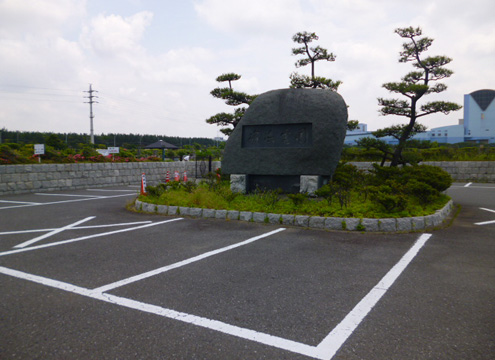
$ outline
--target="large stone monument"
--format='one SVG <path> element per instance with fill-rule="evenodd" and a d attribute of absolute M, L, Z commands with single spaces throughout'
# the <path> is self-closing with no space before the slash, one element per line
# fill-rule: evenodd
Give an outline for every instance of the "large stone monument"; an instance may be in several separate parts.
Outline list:
<path fill-rule="evenodd" d="M 312 193 L 330 179 L 340 159 L 347 126 L 347 107 L 342 97 L 334 91 L 317 89 L 282 89 L 266 92 L 256 98 L 230 136 L 226 144 L 222 166 L 222 172 L 231 175 L 231 187 L 233 191 L 246 193 L 258 188 L 273 189 L 281 189 L 286 192 L 303 192 Z"/>

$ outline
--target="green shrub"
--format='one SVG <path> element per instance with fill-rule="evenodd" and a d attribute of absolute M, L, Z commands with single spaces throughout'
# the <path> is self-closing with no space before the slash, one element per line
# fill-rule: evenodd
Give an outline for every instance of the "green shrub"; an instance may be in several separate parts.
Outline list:
<path fill-rule="evenodd" d="M 379 166 L 378 164 L 373 164 L 373 168 L 371 172 L 373 176 L 370 178 L 373 185 L 379 185 L 383 183 L 388 180 L 396 180 L 400 178 L 402 170 L 402 168 L 398 167 Z"/>
<path fill-rule="evenodd" d="M 167 189 L 167 188 L 166 184 L 160 184 L 156 186 L 149 186 L 151 185 L 146 186 L 146 192 L 149 196 L 156 197 L 160 197 Z"/>
<path fill-rule="evenodd" d="M 183 182 L 184 189 L 186 192 L 191 193 L 197 188 L 197 184 L 193 181 L 188 181 L 184 183 Z"/>
<path fill-rule="evenodd" d="M 307 198 L 307 195 L 302 193 L 298 193 L 296 194 L 289 194 L 287 195 L 290 200 L 292 201 L 295 206 L 299 206 L 302 205 Z"/>
<path fill-rule="evenodd" d="M 429 165 L 420 165 L 416 166 L 406 167 L 402 169 L 406 181 L 414 180 L 425 183 L 429 185 L 433 188 L 440 192 L 447 190 L 452 184 L 452 178 L 449 173 L 438 167 L 433 166 Z"/>
<path fill-rule="evenodd" d="M 227 209 L 229 205 L 225 199 L 214 192 L 210 191 L 207 187 L 198 187 L 189 195 L 190 201 L 191 206 L 196 207 L 215 209 Z"/>
<path fill-rule="evenodd" d="M 414 179 L 410 179 L 405 186 L 405 192 L 411 196 L 419 200 L 422 206 L 432 202 L 439 196 L 439 192 L 434 188 L 427 183 L 418 181 Z"/>
<path fill-rule="evenodd" d="M 314 193 L 318 196 L 324 197 L 330 206 L 334 197 L 337 197 L 341 209 L 350 205 L 353 191 L 363 186 L 366 178 L 363 172 L 357 169 L 354 165 L 340 162 L 337 166 L 330 182 Z"/>
<path fill-rule="evenodd" d="M 32 145 L 28 155 L 22 152 L 23 148 L 21 145 L 13 143 L 7 143 L 5 144 L 0 144 L 0 164 L 18 164 L 33 163 L 38 160 L 33 158 L 33 148 Z"/>
<path fill-rule="evenodd" d="M 332 201 L 333 198 L 337 191 L 336 184 L 332 181 L 327 184 L 324 185 L 317 190 L 315 191 L 315 195 L 322 198 L 326 199 L 328 203 L 328 205 L 331 205 Z"/>
<path fill-rule="evenodd" d="M 392 187 L 388 185 L 382 185 L 371 189 L 370 199 L 377 204 L 386 212 L 390 213 L 399 212 L 404 210 L 407 204 L 407 200 L 402 194 L 398 193 L 394 193 Z"/>
<path fill-rule="evenodd" d="M 99 155 L 99 154 L 93 147 L 89 145 L 85 145 L 82 149 L 81 154 L 85 159 L 89 159 L 91 157 L 95 157 Z"/>
<path fill-rule="evenodd" d="M 254 193 L 254 196 L 261 205 L 269 211 L 273 210 L 275 204 L 279 201 L 279 197 L 282 192 L 280 191 L 282 190 L 268 190 L 257 188 Z"/>
<path fill-rule="evenodd" d="M 235 193 L 231 191 L 230 186 L 219 186 L 217 189 L 217 193 L 228 202 L 232 202 L 236 197 L 240 195 L 239 193 Z"/>

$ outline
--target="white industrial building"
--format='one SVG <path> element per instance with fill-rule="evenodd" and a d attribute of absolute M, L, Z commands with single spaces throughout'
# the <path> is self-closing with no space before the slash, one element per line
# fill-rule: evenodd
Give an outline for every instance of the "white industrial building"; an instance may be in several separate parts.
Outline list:
<path fill-rule="evenodd" d="M 421 140 L 426 140 L 452 144 L 462 142 L 489 143 L 495 143 L 495 90 L 488 90 L 478 90 L 464 96 L 464 101 L 463 112 L 464 118 L 459 120 L 459 124 L 434 128 L 415 136 L 414 139 Z M 346 133 L 345 144 L 350 145 L 355 145 L 356 141 L 364 137 L 373 137 L 372 132 L 367 131 L 367 124 L 359 124 L 358 129 Z M 390 137 L 386 137 L 381 139 L 393 145 L 398 142 L 395 138 Z"/>

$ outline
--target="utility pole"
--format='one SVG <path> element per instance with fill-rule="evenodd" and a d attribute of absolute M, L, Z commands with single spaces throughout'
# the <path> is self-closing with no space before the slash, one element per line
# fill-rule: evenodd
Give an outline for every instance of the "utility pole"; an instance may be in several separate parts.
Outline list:
<path fill-rule="evenodd" d="M 94 98 L 98 98 L 98 96 L 92 94 L 99 91 L 97 91 L 92 89 L 92 84 L 89 84 L 89 91 L 83 91 L 88 93 L 90 95 L 85 98 L 89 98 L 89 102 L 84 102 L 90 104 L 90 143 L 94 145 L 94 138 L 93 121 L 94 117 L 93 112 L 93 103 L 98 103 L 98 101 L 95 101 Z"/>

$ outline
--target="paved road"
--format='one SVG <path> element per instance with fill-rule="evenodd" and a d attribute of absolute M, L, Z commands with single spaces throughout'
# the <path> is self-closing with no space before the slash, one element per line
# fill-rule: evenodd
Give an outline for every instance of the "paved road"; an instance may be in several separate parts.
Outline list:
<path fill-rule="evenodd" d="M 439 359 L 494 359 L 495 352 L 495 184 L 455 184 L 448 192 L 462 208 L 450 227 L 427 234 L 372 234 L 320 231 L 232 221 L 182 218 L 137 214 L 124 209 L 126 202 L 133 199 L 136 189 L 122 187 L 0 197 L 0 359 Z"/>

